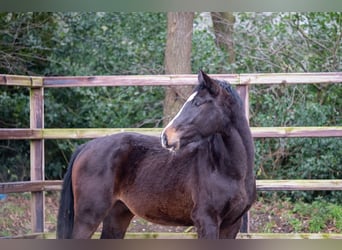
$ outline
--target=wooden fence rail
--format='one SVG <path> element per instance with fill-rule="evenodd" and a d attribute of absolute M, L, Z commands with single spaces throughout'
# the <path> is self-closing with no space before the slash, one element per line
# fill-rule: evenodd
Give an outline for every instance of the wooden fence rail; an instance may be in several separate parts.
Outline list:
<path fill-rule="evenodd" d="M 159 136 L 163 128 L 101 128 L 103 129 L 95 128 L 46 128 L 44 129 L 0 129 L 0 139 L 20 140 L 27 139 L 85 139 L 83 138 L 89 139 L 121 132 L 135 132 L 150 135 Z M 326 137 L 342 137 L 342 126 L 336 126 L 334 127 L 262 127 L 264 128 L 256 127 L 251 127 L 252 135 L 255 138 L 281 138 Z"/>
<path fill-rule="evenodd" d="M 197 75 L 157 75 L 125 76 L 93 76 L 71 77 L 37 77 L 0 74 L 0 85 L 28 87 L 30 91 L 30 128 L 12 129 L 0 128 L 0 140 L 12 140 L 25 139 L 30 140 L 30 150 L 31 182 L 0 183 L 0 193 L 25 192 L 32 192 L 32 230 L 35 234 L 44 232 L 44 191 L 61 190 L 61 181 L 44 181 L 44 139 L 69 139 L 92 138 L 120 132 L 136 132 L 153 135 L 158 135 L 162 129 L 110 128 L 102 129 L 98 128 L 94 129 L 44 128 L 44 88 L 89 87 L 109 86 L 113 87 L 124 86 L 180 86 L 197 84 Z M 326 73 L 298 73 L 264 74 L 229 74 L 211 75 L 212 77 L 225 80 L 235 85 L 245 105 L 247 120 L 249 116 L 249 86 L 263 84 L 279 85 L 308 84 L 340 84 L 342 80 L 342 72 L 330 72 Z M 282 138 L 305 137 L 342 137 L 342 126 L 329 127 L 251 127 L 253 138 Z M 257 180 L 257 190 L 271 191 L 288 190 L 342 190 L 342 180 Z"/>
<path fill-rule="evenodd" d="M 50 88 L 73 87 L 88 87 L 111 86 L 154 86 L 197 85 L 197 76 L 192 74 L 178 75 L 141 75 L 123 76 L 119 75 L 115 76 L 92 76 L 70 77 L 38 77 L 9 75 L 0 75 L 0 85 L 13 86 L 40 87 Z M 329 83 L 342 83 L 342 76 L 341 72 L 327 72 L 325 73 L 278 73 L 256 74 L 212 74 L 211 77 L 225 80 L 234 85 L 275 84 L 306 84 Z"/>
<path fill-rule="evenodd" d="M 258 191 L 285 191 L 283 190 L 292 191 L 309 191 L 316 190 L 314 191 L 331 190 L 342 190 L 342 180 L 297 180 L 257 180 L 256 184 Z M 44 181 L 32 181 L 10 182 L 0 183 L 0 193 L 6 194 L 9 193 L 30 192 L 51 191 L 60 191 L 62 187 L 62 181 L 56 180 Z"/>

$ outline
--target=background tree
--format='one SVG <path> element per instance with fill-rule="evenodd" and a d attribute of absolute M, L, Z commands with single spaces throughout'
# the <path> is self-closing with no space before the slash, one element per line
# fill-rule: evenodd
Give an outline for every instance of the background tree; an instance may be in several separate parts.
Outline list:
<path fill-rule="evenodd" d="M 234 35 L 233 37 L 234 29 L 235 17 L 232 12 L 211 12 L 211 17 L 213 24 L 213 30 L 214 30 L 216 46 L 221 49 L 226 58 L 226 63 L 232 66 L 235 62 Z M 222 65 L 221 69 L 216 73 L 234 73 L 228 71 L 227 68 Z"/>
<path fill-rule="evenodd" d="M 169 12 L 167 15 L 167 35 L 165 53 L 165 74 L 191 74 L 191 59 L 192 41 L 193 25 L 194 13 L 190 12 Z M 179 110 L 192 91 L 192 87 L 172 86 L 167 88 L 165 92 L 164 109 L 164 125 L 166 125 Z"/>

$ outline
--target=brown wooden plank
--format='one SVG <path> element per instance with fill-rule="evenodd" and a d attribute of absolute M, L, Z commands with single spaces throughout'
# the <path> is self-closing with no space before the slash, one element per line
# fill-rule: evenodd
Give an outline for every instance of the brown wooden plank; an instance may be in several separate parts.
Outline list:
<path fill-rule="evenodd" d="M 44 90 L 42 87 L 38 88 L 30 88 L 30 129 L 44 129 Z M 31 180 L 34 181 L 39 180 L 43 181 L 45 173 L 44 168 L 44 139 L 35 139 L 31 140 L 30 147 L 30 172 Z M 32 230 L 34 233 L 39 232 L 44 232 L 45 205 L 45 197 L 44 192 L 40 191 L 32 192 L 31 205 L 31 212 Z M 38 85 L 40 83 L 35 83 Z"/>
<path fill-rule="evenodd" d="M 42 233 L 36 233 L 32 234 L 20 235 L 12 236 L 8 236 L 0 237 L 0 239 L 44 239 L 45 237 L 46 236 Z"/>
<path fill-rule="evenodd" d="M 237 239 L 342 239 L 342 234 L 340 233 L 250 233 L 246 234 L 242 233 L 237 234 Z"/>
<path fill-rule="evenodd" d="M 251 127 L 253 138 L 277 138 L 300 137 L 342 137 L 342 126 L 337 126 L 333 127 Z"/>
<path fill-rule="evenodd" d="M 150 135 L 159 136 L 162 128 L 71 128 L 50 128 L 46 129 L 0 129 L 0 140 L 11 139 L 15 140 L 26 139 L 74 139 L 89 138 L 87 139 L 123 132 L 135 132 Z M 310 137 L 342 137 L 342 126 L 336 126 L 334 127 L 261 127 L 251 127 L 252 134 L 254 138 L 277 138 Z"/>
<path fill-rule="evenodd" d="M 44 77 L 44 87 L 80 87 L 111 86 L 158 86 L 181 85 L 193 85 L 197 84 L 197 74 L 192 74 L 190 75 L 134 75 L 100 76 L 65 77 Z M 249 85 L 254 84 L 302 84 L 325 83 L 342 83 L 342 72 L 327 72 L 325 73 L 285 73 L 251 74 L 211 74 L 210 76 L 217 79 L 225 80 L 233 84 Z"/>
<path fill-rule="evenodd" d="M 125 132 L 133 132 L 140 133 L 148 135 L 159 136 L 162 130 L 162 128 L 106 128 L 104 129 L 44 129 L 43 133 L 42 133 L 44 138 L 47 139 L 77 139 L 84 138 L 89 139 L 118 133 Z"/>
<path fill-rule="evenodd" d="M 42 87 L 43 85 L 43 81 L 44 77 L 30 77 L 31 82 L 31 86 L 34 87 Z"/>
<path fill-rule="evenodd" d="M 338 179 L 339 180 L 257 180 L 256 182 L 258 191 L 293 191 L 295 190 L 300 191 L 323 190 L 342 190 L 342 180 Z M 60 191 L 61 189 L 62 181 L 58 180 L 52 180 L 47 181 L 34 181 L 12 182 L 0 183 L 0 193 L 12 193 L 27 192 L 50 191 Z"/>
<path fill-rule="evenodd" d="M 236 87 L 236 89 L 242 100 L 244 105 L 245 113 L 246 118 L 249 124 L 249 92 L 248 88 L 249 89 L 248 85 L 240 85 Z"/>
<path fill-rule="evenodd" d="M 123 132 L 135 132 L 150 135 L 158 136 L 163 128 L 89 128 L 81 128 L 71 129 L 67 128 L 45 129 L 4 129 L 0 128 L 0 140 L 13 140 L 36 139 L 71 139 L 94 138 L 107 135 Z"/>
<path fill-rule="evenodd" d="M 237 91 L 243 103 L 245 113 L 245 117 L 249 125 L 249 86 L 247 85 L 238 85 L 236 88 Z M 249 233 L 250 229 L 250 222 L 249 224 L 250 218 L 250 213 L 248 210 L 243 216 L 242 221 L 241 228 L 240 226 L 240 231 L 244 233 Z"/>
<path fill-rule="evenodd" d="M 237 239 L 342 239 L 342 234 L 336 233 L 240 233 L 237 235 Z M 124 239 L 197 239 L 197 233 L 183 233 L 153 232 L 135 233 L 131 232 L 127 232 Z M 95 233 L 93 238 L 97 239 L 100 238 L 100 233 Z M 55 237 L 54 234 L 50 236 Z"/>
<path fill-rule="evenodd" d="M 58 180 L 57 181 L 53 181 L 49 180 L 50 181 L 31 181 L 11 182 L 6 182 L 0 183 L 0 193 L 14 193 L 29 192 L 50 191 L 55 191 L 61 190 L 62 181 Z"/>
<path fill-rule="evenodd" d="M 158 86 L 181 85 L 193 85 L 197 84 L 197 74 L 183 75 L 128 75 L 106 76 L 72 76 L 50 77 L 36 77 L 12 75 L 6 75 L 0 74 L 0 85 L 15 86 L 41 86 L 42 84 L 46 87 L 80 87 L 85 86 L 89 87 L 102 86 Z M 248 85 L 253 84 L 302 84 L 325 83 L 342 83 L 342 72 L 325 72 L 323 73 L 278 73 L 256 74 L 211 74 L 212 78 L 222 79 L 234 84 Z"/>
<path fill-rule="evenodd" d="M 30 162 L 31 166 L 31 180 L 44 180 L 44 140 L 34 140 L 30 142 L 31 148 L 30 152 L 31 158 Z M 40 191 L 35 191 L 37 192 L 32 192 L 31 205 L 32 229 L 33 232 L 44 232 L 45 205 L 45 196 L 44 192 Z"/>
<path fill-rule="evenodd" d="M 109 86 L 158 86 L 181 85 L 193 85 L 197 84 L 197 78 L 194 77 L 194 75 L 177 75 L 173 76 L 167 75 L 141 75 L 123 76 L 117 75 L 119 76 L 94 76 L 72 77 L 48 77 L 44 78 L 44 87 L 86 87 Z"/>
<path fill-rule="evenodd" d="M 342 190 L 342 180 L 257 180 L 257 190 L 262 191 L 296 191 L 294 190 L 300 191 L 323 190 Z"/>
<path fill-rule="evenodd" d="M 240 74 L 240 84 L 304 84 L 327 83 L 342 83 L 342 72 L 322 72 L 320 73 L 269 73 L 261 74 L 263 73 L 251 74 Z"/>
<path fill-rule="evenodd" d="M 11 75 L 6 75 L 0 74 L 0 85 L 11 86 L 25 86 L 30 87 L 32 83 L 31 81 L 31 77 L 27 76 Z"/>
<path fill-rule="evenodd" d="M 342 239 L 342 234 L 338 233 L 240 233 L 237 235 L 237 239 Z M 124 239 L 193 239 L 197 238 L 197 233 L 179 233 L 157 232 L 127 232 Z M 12 236 L 0 237 L 0 239 L 56 239 L 56 233 L 39 233 L 34 234 L 22 235 L 16 236 Z M 96 231 L 92 238 L 95 239 L 100 239 L 100 233 Z"/>
<path fill-rule="evenodd" d="M 0 139 L 3 140 L 11 140 L 30 139 L 42 139 L 43 137 L 43 130 L 39 129 L 6 129 L 0 128 Z"/>

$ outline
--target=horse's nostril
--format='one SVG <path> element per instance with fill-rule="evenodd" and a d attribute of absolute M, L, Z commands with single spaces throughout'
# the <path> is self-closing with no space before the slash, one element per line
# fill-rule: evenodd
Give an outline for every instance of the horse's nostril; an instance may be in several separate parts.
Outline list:
<path fill-rule="evenodd" d="M 168 142 L 167 137 L 165 133 L 163 133 L 161 137 L 161 142 L 163 147 L 167 147 L 168 146 Z"/>

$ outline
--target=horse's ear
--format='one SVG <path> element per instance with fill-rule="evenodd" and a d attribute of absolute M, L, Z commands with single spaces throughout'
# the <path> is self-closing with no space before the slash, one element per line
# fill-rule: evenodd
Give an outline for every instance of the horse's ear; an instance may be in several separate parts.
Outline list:
<path fill-rule="evenodd" d="M 201 86 L 209 91 L 209 93 L 215 96 L 219 94 L 220 86 L 219 88 L 218 84 L 205 73 L 201 70 L 200 70 L 198 74 L 198 81 Z"/>

